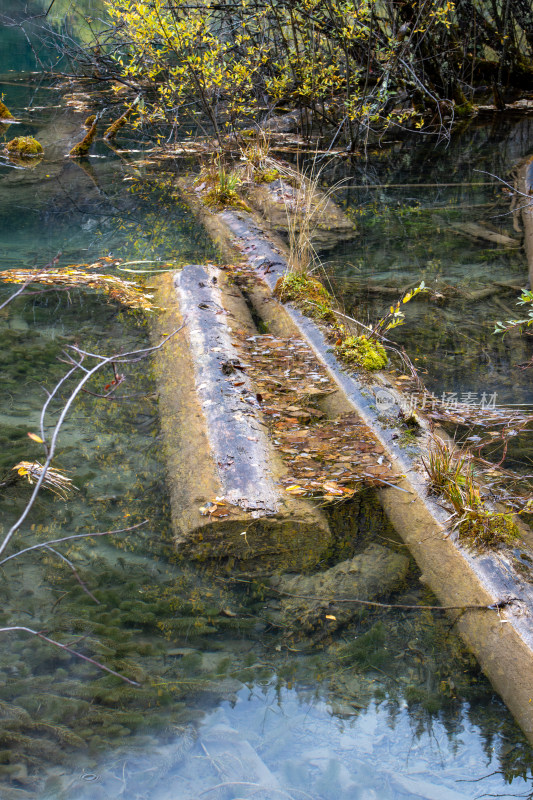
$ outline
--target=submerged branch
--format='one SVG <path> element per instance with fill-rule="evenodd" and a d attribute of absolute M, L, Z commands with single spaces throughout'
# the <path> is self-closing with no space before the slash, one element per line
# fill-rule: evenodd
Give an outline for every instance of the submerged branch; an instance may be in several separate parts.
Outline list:
<path fill-rule="evenodd" d="M 434 611 L 456 611 L 483 610 L 498 611 L 521 600 L 520 598 L 513 597 L 501 599 L 491 604 L 470 604 L 443 606 L 441 605 L 425 605 L 393 604 L 367 600 L 359 598 L 334 597 L 321 597 L 293 594 L 264 584 L 264 588 L 268 591 L 272 591 L 280 595 L 293 598 L 333 604 L 355 604 L 388 609 L 395 609 L 425 611 L 429 610 Z M 252 584 L 254 581 L 238 578 L 228 578 L 233 582 Z"/>
<path fill-rule="evenodd" d="M 25 626 L 9 626 L 0 628 L 0 633 L 16 631 L 20 631 L 25 632 L 37 637 L 51 645 L 59 648 L 85 661 L 133 686 L 141 686 L 138 682 L 134 681 L 104 665 L 92 658 L 84 655 L 61 643 L 46 636 L 42 633 Z"/>
<path fill-rule="evenodd" d="M 114 535 L 131 531 L 148 523 L 148 519 L 129 527 L 121 529 L 110 530 L 102 532 L 94 532 L 82 534 L 77 534 L 64 537 L 58 539 L 54 539 L 25 548 L 7 557 L 0 561 L 0 567 L 9 561 L 14 559 L 28 552 L 68 541 L 86 538 Z"/>
<path fill-rule="evenodd" d="M 72 374 L 78 368 L 82 368 L 85 373 L 71 393 L 62 410 L 52 433 L 50 444 L 46 446 L 47 450 L 47 457 L 28 503 L 20 516 L 5 536 L 0 546 L 0 555 L 4 552 L 13 536 L 23 523 L 31 510 L 43 483 L 54 456 L 60 430 L 76 398 L 82 391 L 86 383 L 103 367 L 114 362 L 119 363 L 128 363 L 139 360 L 160 349 L 186 325 L 185 321 L 181 326 L 167 336 L 157 345 L 128 352 L 118 358 L 116 354 L 108 357 L 86 353 L 72 344 L 67 348 L 77 353 L 83 357 L 87 355 L 98 359 L 98 363 L 88 371 L 81 367 L 81 363 L 74 361 L 70 356 L 73 366 L 68 374 Z M 56 390 L 47 398 L 46 407 Z"/>

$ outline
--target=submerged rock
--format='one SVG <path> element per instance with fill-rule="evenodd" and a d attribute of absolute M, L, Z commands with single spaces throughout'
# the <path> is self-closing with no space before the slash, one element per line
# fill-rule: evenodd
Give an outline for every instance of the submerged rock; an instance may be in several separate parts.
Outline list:
<path fill-rule="evenodd" d="M 307 633 L 321 631 L 328 633 L 346 624 L 357 614 L 360 607 L 357 603 L 335 602 L 341 599 L 357 598 L 363 600 L 371 600 L 388 594 L 402 585 L 406 578 L 409 567 L 409 557 L 373 543 L 361 553 L 321 573 L 307 576 L 286 574 L 270 579 L 270 586 L 281 593 L 281 618 L 289 628 L 303 631 Z"/>

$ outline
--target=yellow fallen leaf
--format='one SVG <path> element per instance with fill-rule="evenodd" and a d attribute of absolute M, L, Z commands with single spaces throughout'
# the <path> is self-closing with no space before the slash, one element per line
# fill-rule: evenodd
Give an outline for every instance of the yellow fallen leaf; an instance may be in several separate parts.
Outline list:
<path fill-rule="evenodd" d="M 33 432 L 28 432 L 27 434 L 29 438 L 38 443 L 44 443 L 44 440 L 36 434 L 32 433 Z"/>
<path fill-rule="evenodd" d="M 325 616 L 326 620 L 327 619 L 336 621 L 336 617 L 333 615 L 328 615 L 330 614 L 326 615 Z"/>

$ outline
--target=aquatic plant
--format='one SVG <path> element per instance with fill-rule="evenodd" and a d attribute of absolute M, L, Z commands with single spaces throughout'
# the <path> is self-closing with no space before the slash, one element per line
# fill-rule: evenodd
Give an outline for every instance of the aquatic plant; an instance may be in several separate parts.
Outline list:
<path fill-rule="evenodd" d="M 491 548 L 500 545 L 510 545 L 520 538 L 520 531 L 512 513 L 497 513 L 480 507 L 473 509 L 467 509 L 457 527 L 460 539 L 466 543 L 474 546 Z"/>
<path fill-rule="evenodd" d="M 367 370 L 372 371 L 378 370 L 384 368 L 388 362 L 386 352 L 382 344 L 366 335 L 363 334 L 359 336 L 348 336 L 335 345 L 335 352 L 342 360 L 349 364 L 354 364 Z"/>
<path fill-rule="evenodd" d="M 30 136 L 23 136 L 21 137 L 17 137 L 11 140 L 6 144 L 6 148 L 8 155 L 23 158 L 33 158 L 41 156 L 43 153 L 42 145 L 34 138 Z"/>
<path fill-rule="evenodd" d="M 513 514 L 508 511 L 498 512 L 487 507 L 476 479 L 474 468 L 470 454 L 466 451 L 459 450 L 453 445 L 449 445 L 438 437 L 434 436 L 427 456 L 421 459 L 429 477 L 431 490 L 445 498 L 451 505 L 457 518 L 454 526 L 457 530 L 461 540 L 468 544 L 483 547 L 496 547 L 503 544 L 509 545 L 519 537 L 520 533 Z"/>

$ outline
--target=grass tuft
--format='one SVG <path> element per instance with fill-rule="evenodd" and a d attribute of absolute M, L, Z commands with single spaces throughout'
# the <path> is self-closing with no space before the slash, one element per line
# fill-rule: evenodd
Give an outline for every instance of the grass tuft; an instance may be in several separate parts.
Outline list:
<path fill-rule="evenodd" d="M 438 437 L 434 437 L 428 456 L 422 461 L 430 479 L 432 491 L 446 499 L 452 506 L 458 518 L 456 525 L 459 535 L 459 539 L 468 545 L 486 549 L 511 544 L 519 538 L 520 532 L 512 513 L 500 513 L 488 509 L 481 495 L 481 491 L 475 480 L 474 468 L 467 453 L 447 444 Z"/>

